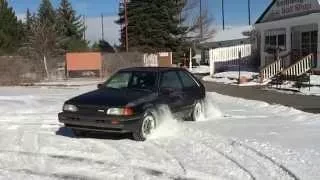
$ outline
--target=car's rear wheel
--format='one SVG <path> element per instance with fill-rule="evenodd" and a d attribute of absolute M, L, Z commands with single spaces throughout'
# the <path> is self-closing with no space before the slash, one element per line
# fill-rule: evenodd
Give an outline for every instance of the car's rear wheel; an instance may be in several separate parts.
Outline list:
<path fill-rule="evenodd" d="M 154 115 L 151 111 L 146 111 L 146 112 L 143 117 L 142 121 L 141 126 L 138 131 L 134 132 L 133 131 L 133 136 L 134 140 L 139 141 L 144 141 L 150 137 L 150 136 L 154 131 L 156 127 L 157 123 L 156 119 Z"/>
<path fill-rule="evenodd" d="M 204 110 L 202 101 L 196 101 L 195 105 L 194 106 L 193 110 L 191 114 L 191 120 L 194 121 L 199 121 L 203 118 L 203 114 Z"/>

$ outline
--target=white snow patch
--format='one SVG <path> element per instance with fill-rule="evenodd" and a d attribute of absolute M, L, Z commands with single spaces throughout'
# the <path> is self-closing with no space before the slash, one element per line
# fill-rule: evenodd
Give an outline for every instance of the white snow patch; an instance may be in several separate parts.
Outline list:
<path fill-rule="evenodd" d="M 277 86 L 273 86 L 277 88 L 268 88 L 268 90 L 273 90 L 284 93 L 290 94 L 294 94 L 296 93 L 304 95 L 309 95 L 320 96 L 320 76 L 318 75 L 311 75 L 310 80 L 310 87 L 301 87 L 299 88 L 295 86 L 295 82 L 291 81 L 286 81 L 282 84 Z M 303 82 L 303 85 L 309 85 L 309 82 Z M 291 90 L 293 91 L 290 91 Z"/>
<path fill-rule="evenodd" d="M 158 122 L 158 126 L 157 128 L 151 136 L 150 138 L 153 139 L 161 138 L 166 137 L 173 137 L 179 133 L 180 128 L 181 124 L 180 120 L 174 118 L 174 117 L 169 109 L 169 107 L 163 105 L 158 108 L 158 115 L 157 119 L 159 120 Z"/>
<path fill-rule="evenodd" d="M 209 76 L 202 77 L 204 81 L 213 82 L 217 82 L 225 84 L 238 85 L 239 73 L 238 71 L 227 71 L 225 72 L 215 73 L 213 77 Z M 240 76 L 241 78 L 245 78 L 249 80 L 248 82 L 240 84 L 240 86 L 254 86 L 261 85 L 256 77 L 259 74 L 256 72 L 244 71 L 240 71 Z"/>
<path fill-rule="evenodd" d="M 78 79 L 61 80 L 53 81 L 42 81 L 44 82 L 35 83 L 33 84 L 40 86 L 83 86 L 96 85 L 104 81 L 101 79 L 86 79 L 80 78 Z"/>
<path fill-rule="evenodd" d="M 199 66 L 193 67 L 191 71 L 188 69 L 190 72 L 197 74 L 205 74 L 210 73 L 210 67 L 205 65 L 201 65 Z"/>
<path fill-rule="evenodd" d="M 318 179 L 320 175 L 320 115 L 307 113 L 288 107 L 273 105 L 264 102 L 247 100 L 225 96 L 215 93 L 207 93 L 206 106 L 207 120 L 200 122 L 185 122 L 175 121 L 169 112 L 161 113 L 163 121 L 153 138 L 142 143 L 135 142 L 125 137 L 119 139 L 111 135 L 83 138 L 74 138 L 71 130 L 63 127 L 57 120 L 57 113 L 60 112 L 64 101 L 79 94 L 97 88 L 93 86 L 82 86 L 70 89 L 64 88 L 14 87 L 0 87 L 0 93 L 1 97 L 0 102 L 0 179 L 97 179 L 197 179 L 253 179 L 294 179 L 278 166 L 280 165 L 286 168 L 300 179 Z M 272 159 L 276 163 L 272 162 L 265 157 Z"/>
<path fill-rule="evenodd" d="M 248 36 L 244 36 L 243 33 L 252 30 L 252 26 L 236 26 L 234 27 L 228 28 L 224 30 L 220 29 L 215 33 L 213 37 L 205 41 L 206 42 L 213 42 L 226 41 L 240 39 L 248 38 Z"/>

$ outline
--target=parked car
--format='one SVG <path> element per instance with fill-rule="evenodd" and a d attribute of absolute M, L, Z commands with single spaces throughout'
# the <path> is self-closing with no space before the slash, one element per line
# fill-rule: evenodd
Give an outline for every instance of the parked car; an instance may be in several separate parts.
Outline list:
<path fill-rule="evenodd" d="M 157 115 L 157 108 L 161 105 L 167 105 L 173 114 L 182 118 L 197 121 L 200 117 L 203 110 L 202 102 L 205 97 L 205 89 L 202 83 L 194 76 L 186 70 L 182 68 L 141 67 L 129 68 L 120 70 L 104 83 L 98 85 L 98 89 L 78 96 L 66 101 L 63 106 L 63 112 L 59 113 L 59 121 L 74 131 L 74 134 L 80 136 L 89 131 L 97 131 L 122 133 L 131 132 L 135 140 L 141 141 L 146 140 L 157 126 L 159 122 Z"/>

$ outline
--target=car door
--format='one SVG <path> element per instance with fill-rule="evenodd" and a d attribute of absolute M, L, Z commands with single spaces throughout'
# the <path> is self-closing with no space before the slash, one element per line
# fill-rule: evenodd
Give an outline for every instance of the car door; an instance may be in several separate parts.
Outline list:
<path fill-rule="evenodd" d="M 188 73 L 188 72 L 183 71 L 179 71 L 178 73 L 183 85 L 183 101 L 185 102 L 184 105 L 183 110 L 186 111 L 190 111 L 196 101 L 197 100 L 201 99 L 201 91 L 200 86 Z"/>
<path fill-rule="evenodd" d="M 173 113 L 176 113 L 180 111 L 183 106 L 183 94 L 182 90 L 183 88 L 182 83 L 176 71 L 165 71 L 161 73 L 159 89 L 160 98 L 161 103 L 168 105 L 170 109 Z"/>

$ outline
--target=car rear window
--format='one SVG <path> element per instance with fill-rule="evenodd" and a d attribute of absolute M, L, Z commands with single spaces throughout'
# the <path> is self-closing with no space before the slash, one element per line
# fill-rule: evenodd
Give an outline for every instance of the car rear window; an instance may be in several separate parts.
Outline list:
<path fill-rule="evenodd" d="M 162 74 L 160 88 L 167 88 L 178 89 L 182 89 L 182 85 L 180 80 L 176 71 L 166 71 L 168 72 L 163 72 Z"/>
<path fill-rule="evenodd" d="M 198 85 L 194 80 L 194 79 L 190 77 L 190 75 L 183 71 L 179 71 L 179 74 L 181 78 L 183 85 L 185 88 L 197 87 Z"/>

